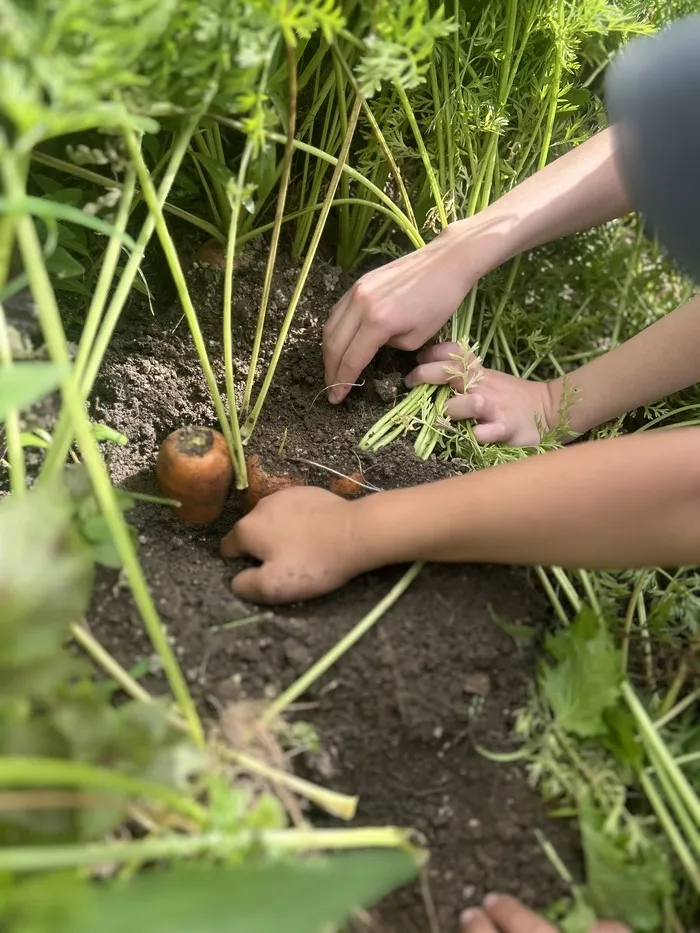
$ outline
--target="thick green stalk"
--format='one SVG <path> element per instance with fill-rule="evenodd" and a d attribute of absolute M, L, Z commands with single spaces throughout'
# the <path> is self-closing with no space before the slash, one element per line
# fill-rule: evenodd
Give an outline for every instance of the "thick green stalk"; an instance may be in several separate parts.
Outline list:
<path fill-rule="evenodd" d="M 89 307 L 81 334 L 75 362 L 75 377 L 81 382 L 91 355 L 114 279 L 122 248 L 122 244 L 117 237 L 111 237 L 103 258 L 98 279 Z M 128 169 L 114 226 L 119 233 L 125 233 L 136 183 L 136 174 L 132 166 Z"/>
<path fill-rule="evenodd" d="M 68 373 L 61 382 L 62 398 L 92 483 L 95 494 L 123 565 L 133 596 L 153 645 L 160 657 L 166 676 L 193 737 L 198 744 L 204 744 L 203 729 L 183 675 L 167 639 L 148 589 L 129 531 L 107 473 L 75 380 L 70 372 L 70 360 L 59 309 L 44 263 L 40 244 L 32 218 L 26 215 L 18 219 L 18 234 L 24 264 L 38 309 L 44 338 L 53 361 L 66 367 Z M 11 196 L 21 198 L 24 194 L 24 186 L 12 157 L 8 155 L 2 160 L 2 176 L 6 191 Z"/>
<path fill-rule="evenodd" d="M 244 150 L 239 169 L 237 189 L 234 196 L 230 197 L 230 221 L 226 254 L 223 305 L 223 342 L 226 388 L 228 405 L 230 434 L 233 440 L 232 458 L 234 463 L 237 489 L 244 489 L 247 485 L 247 471 L 240 430 L 235 392 L 235 378 L 233 350 L 233 285 L 234 263 L 238 224 L 242 193 L 248 168 L 254 149 L 254 143 L 249 139 Z"/>
<path fill-rule="evenodd" d="M 697 860 L 692 854 L 679 831 L 652 780 L 646 774 L 640 773 L 640 782 L 645 793 L 655 812 L 660 824 L 667 836 L 696 892 L 700 895 L 700 873 Z"/>
<path fill-rule="evenodd" d="M 12 493 L 17 496 L 23 495 L 27 486 L 25 458 L 20 436 L 21 432 L 19 412 L 13 409 L 7 415 L 5 420 L 8 460 L 10 467 L 10 488 Z M 16 215 L 6 214 L 0 217 L 0 288 L 6 284 L 10 268 L 12 252 L 15 237 Z M 3 306 L 0 303 L 0 367 L 9 367 L 13 365 L 9 331 Z"/>
<path fill-rule="evenodd" d="M 391 827 L 376 828 L 362 827 L 353 829 L 323 829 L 245 830 L 237 833 L 215 832 L 198 835 L 173 834 L 166 836 L 152 836 L 136 841 L 5 848 L 0 851 L 0 872 L 26 872 L 53 871 L 82 868 L 106 864 L 134 864 L 189 859 L 199 856 L 225 858 L 262 847 L 276 853 L 298 853 L 337 850 L 376 848 L 402 849 L 420 858 L 422 853 L 411 846 L 410 831 Z"/>
<path fill-rule="evenodd" d="M 10 488 L 13 495 L 20 496 L 26 492 L 27 485 L 24 453 L 20 436 L 21 432 L 19 414 L 17 410 L 10 410 L 5 417 L 5 427 L 9 468 Z M 13 363 L 10 344 L 8 327 L 3 306 L 0 303 L 0 369 L 12 367 Z"/>
<path fill-rule="evenodd" d="M 262 723 L 268 725 L 281 715 L 367 633 L 376 623 L 397 601 L 406 591 L 425 565 L 418 562 L 413 564 L 387 594 L 354 628 L 305 673 L 267 707 L 261 718 Z"/>
<path fill-rule="evenodd" d="M 237 461 L 237 449 L 239 441 L 234 436 L 209 358 L 204 340 L 177 251 L 166 223 L 161 205 L 151 182 L 147 167 L 138 148 L 133 132 L 125 128 L 124 136 L 129 154 L 135 165 L 142 191 L 150 212 L 155 221 L 155 229 L 166 257 L 184 314 L 187 320 L 203 373 L 213 401 L 214 406 L 236 473 L 237 482 L 241 480 L 240 466 Z"/>
<path fill-rule="evenodd" d="M 644 744 L 655 758 L 657 773 L 659 768 L 663 768 L 674 785 L 678 794 L 696 826 L 700 826 L 700 801 L 687 779 L 670 754 L 668 749 L 654 726 L 647 713 L 628 682 L 624 682 L 622 688 L 623 696 L 636 720 Z"/>
<path fill-rule="evenodd" d="M 286 142 L 284 151 L 282 175 L 277 200 L 275 219 L 272 226 L 272 233 L 254 341 L 241 409 L 243 413 L 247 413 L 252 396 L 268 307 L 277 255 L 282 224 L 285 219 L 284 213 L 291 175 L 296 125 L 297 99 L 297 63 L 294 48 L 288 44 L 287 50 L 289 111 Z"/>
<path fill-rule="evenodd" d="M 251 436 L 265 401 L 281 355 L 284 344 L 316 254 L 344 164 L 348 154 L 361 108 L 362 98 L 357 94 L 348 124 L 348 130 L 330 182 L 324 205 L 319 217 L 316 228 L 280 331 L 264 381 L 254 407 L 244 427 L 244 434 L 247 439 Z"/>
<path fill-rule="evenodd" d="M 84 403 L 90 395 L 102 362 L 141 265 L 147 247 L 155 228 L 155 218 L 150 212 L 143 224 L 134 249 L 131 254 L 107 308 L 89 357 L 85 362 L 79 388 L 81 399 Z M 63 468 L 73 437 L 70 418 L 67 412 L 62 411 L 51 446 L 43 463 L 40 475 L 40 481 L 55 477 Z M 198 121 L 198 116 L 194 115 L 183 129 L 172 151 L 171 159 L 158 191 L 158 203 L 163 206 L 186 152 L 192 132 Z"/>
<path fill-rule="evenodd" d="M 170 786 L 133 777 L 118 771 L 96 766 L 89 763 L 48 757 L 8 756 L 0 758 L 0 787 L 65 788 L 100 790 L 127 797 L 137 797 L 162 803 L 201 824 L 208 822 L 207 812 L 199 805 Z"/>

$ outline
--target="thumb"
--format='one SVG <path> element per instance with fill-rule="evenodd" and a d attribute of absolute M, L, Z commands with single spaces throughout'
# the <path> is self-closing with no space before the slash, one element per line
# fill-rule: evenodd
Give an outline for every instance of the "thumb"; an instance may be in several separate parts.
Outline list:
<path fill-rule="evenodd" d="M 231 588 L 234 595 L 249 602 L 263 604 L 275 604 L 281 601 L 279 589 L 267 563 L 261 566 L 247 569 L 237 574 L 232 581 Z"/>

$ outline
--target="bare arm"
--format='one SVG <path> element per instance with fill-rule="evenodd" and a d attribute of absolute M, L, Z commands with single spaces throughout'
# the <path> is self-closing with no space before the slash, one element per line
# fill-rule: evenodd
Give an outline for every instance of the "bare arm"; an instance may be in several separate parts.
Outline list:
<path fill-rule="evenodd" d="M 330 401 L 340 402 L 379 348 L 384 344 L 415 351 L 428 341 L 452 315 L 465 296 L 482 276 L 513 256 L 544 243 L 624 215 L 631 210 L 622 189 L 615 162 L 612 131 L 605 130 L 532 176 L 475 217 L 453 223 L 426 247 L 366 274 L 343 296 L 333 310 L 324 328 L 325 385 L 332 388 Z"/>
<path fill-rule="evenodd" d="M 240 574 L 234 579 L 234 591 L 241 597 L 261 602 L 287 602 L 328 593 L 358 574 L 380 566 L 419 560 L 433 561 L 562 566 L 576 568 L 606 569 L 693 565 L 700 561 L 700 429 L 684 428 L 589 443 L 432 484 L 378 494 L 349 503 L 323 490 L 311 488 L 287 490 L 264 500 L 229 533 L 222 546 L 224 557 L 251 555 L 264 563 Z"/>
<path fill-rule="evenodd" d="M 567 377 L 568 386 L 577 388 L 579 396 L 571 411 L 571 428 L 578 433 L 583 433 L 596 426 L 634 409 L 653 402 L 700 382 L 700 295 L 688 303 L 644 330 L 625 343 L 586 365 Z M 555 401 L 561 397 L 563 379 L 557 379 L 550 386 Z"/>
<path fill-rule="evenodd" d="M 632 210 L 622 186 L 615 159 L 613 131 L 607 128 L 527 179 L 473 218 L 452 225 L 452 232 L 457 240 L 470 241 L 475 234 L 485 238 L 479 251 L 486 263 L 484 268 L 478 270 L 480 276 L 520 253 L 560 238 L 582 231 L 623 216 Z"/>

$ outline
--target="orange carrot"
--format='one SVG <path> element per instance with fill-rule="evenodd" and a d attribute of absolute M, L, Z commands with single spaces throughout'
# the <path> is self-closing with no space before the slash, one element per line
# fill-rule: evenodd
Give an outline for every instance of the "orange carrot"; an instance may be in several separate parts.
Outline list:
<path fill-rule="evenodd" d="M 361 495 L 365 492 L 364 485 L 364 478 L 361 473 L 353 473 L 346 477 L 333 476 L 329 484 L 329 490 L 335 494 L 344 498 L 349 499 L 357 497 Z"/>
<path fill-rule="evenodd" d="M 299 479 L 289 474 L 271 475 L 263 468 L 258 455 L 254 455 L 247 459 L 248 488 L 244 494 L 244 505 L 248 512 L 262 499 L 277 492 L 303 484 Z"/>
<path fill-rule="evenodd" d="M 180 502 L 181 506 L 175 510 L 178 517 L 187 523 L 201 525 L 212 523 L 220 517 L 227 498 L 233 475 L 233 468 L 224 437 L 218 432 L 207 427 L 189 426 L 173 432 L 162 444 L 157 458 L 156 475 L 159 487 L 163 495 Z"/>

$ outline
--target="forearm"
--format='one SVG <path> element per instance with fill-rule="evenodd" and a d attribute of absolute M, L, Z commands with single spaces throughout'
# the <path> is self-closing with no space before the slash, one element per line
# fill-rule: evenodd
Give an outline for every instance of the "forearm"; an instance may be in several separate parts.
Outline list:
<path fill-rule="evenodd" d="M 356 540 L 365 543 L 372 566 L 417 560 L 532 565 L 556 565 L 575 568 L 610 569 L 692 565 L 700 561 L 700 430 L 678 429 L 584 444 L 432 484 L 374 495 L 354 504 Z"/>
<path fill-rule="evenodd" d="M 598 134 L 527 179 L 473 218 L 451 225 L 450 236 L 467 241 L 478 233 L 480 245 L 480 262 L 483 267 L 475 270 L 480 276 L 514 256 L 548 242 L 598 225 L 629 213 L 632 209 L 624 192 L 615 161 L 613 133 L 608 129 Z"/>
<path fill-rule="evenodd" d="M 688 303 L 646 329 L 625 343 L 567 376 L 566 381 L 567 389 L 576 391 L 568 414 L 571 429 L 577 433 L 584 433 L 594 427 L 634 409 L 653 402 L 700 382 L 700 295 Z M 550 385 L 554 411 L 549 423 L 554 423 L 563 397 L 564 379 L 557 379 Z"/>

